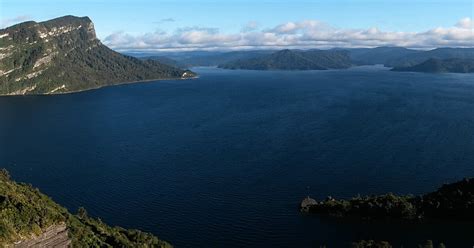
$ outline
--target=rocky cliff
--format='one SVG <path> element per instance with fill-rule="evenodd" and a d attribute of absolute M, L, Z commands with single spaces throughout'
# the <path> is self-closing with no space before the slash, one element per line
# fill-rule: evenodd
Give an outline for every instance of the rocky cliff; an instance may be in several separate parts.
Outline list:
<path fill-rule="evenodd" d="M 195 76 L 192 72 L 187 71 L 149 60 L 144 61 L 115 52 L 104 45 L 97 39 L 93 24 L 88 17 L 63 16 L 59 18 L 39 23 L 31 21 L 22 23 L 0 30 L 0 95 L 40 94 L 64 93 L 84 90 L 126 82 L 155 79 L 171 79 Z"/>
<path fill-rule="evenodd" d="M 37 236 L 33 236 L 28 239 L 22 240 L 15 243 L 11 246 L 15 248 L 41 247 L 45 247 L 64 248 L 71 246 L 71 241 L 68 235 L 68 231 L 67 227 L 65 223 L 58 223 L 60 224 L 50 226 L 44 230 L 44 232 Z"/>

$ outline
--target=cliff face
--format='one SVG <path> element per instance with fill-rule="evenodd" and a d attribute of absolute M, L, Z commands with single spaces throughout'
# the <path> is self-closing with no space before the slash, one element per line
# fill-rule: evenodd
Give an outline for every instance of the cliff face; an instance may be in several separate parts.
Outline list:
<path fill-rule="evenodd" d="M 59 223 L 61 224 L 51 226 L 38 236 L 31 237 L 30 239 L 23 240 L 11 245 L 15 248 L 40 247 L 46 247 L 65 248 L 71 246 L 71 241 L 68 236 L 68 232 L 67 227 L 65 223 Z"/>
<path fill-rule="evenodd" d="M 98 247 L 154 247 L 171 248 L 170 244 L 157 238 L 154 235 L 136 230 L 109 226 L 100 220 L 88 216 L 85 209 L 80 208 L 78 214 L 74 215 L 35 188 L 30 185 L 14 182 L 5 170 L 1 168 L 0 173 L 0 247 Z"/>
<path fill-rule="evenodd" d="M 0 95 L 37 94 L 46 94 L 77 91 L 125 82 L 137 81 L 151 79 L 178 78 L 195 76 L 190 72 L 183 74 L 187 71 L 153 61 L 142 61 L 132 57 L 122 55 L 108 48 L 97 39 L 93 24 L 88 17 L 66 16 L 44 22 L 37 23 L 32 21 L 19 24 L 0 30 Z"/>

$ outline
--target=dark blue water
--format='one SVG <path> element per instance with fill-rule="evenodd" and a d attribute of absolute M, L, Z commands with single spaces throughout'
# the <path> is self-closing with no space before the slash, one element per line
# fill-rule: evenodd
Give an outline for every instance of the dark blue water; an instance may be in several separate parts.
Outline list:
<path fill-rule="evenodd" d="M 110 224 L 150 231 L 179 247 L 266 247 L 309 247 L 327 243 L 331 247 L 343 245 L 352 240 L 363 238 L 402 240 L 405 244 L 425 239 L 443 240 L 448 246 L 473 245 L 472 223 L 452 223 L 417 225 L 409 224 L 363 223 L 300 215 L 297 205 L 307 193 L 318 199 L 330 195 L 338 197 L 389 192 L 419 194 L 433 190 L 440 185 L 474 175 L 474 75 L 405 73 L 391 72 L 381 68 L 367 67 L 341 71 L 274 72 L 232 71 L 209 68 L 195 68 L 201 78 L 194 80 L 165 81 L 124 85 L 68 95 L 9 97 L 0 97 L 0 164 L 9 170 L 16 180 L 31 183 L 71 210 L 84 206 L 89 212 Z"/>

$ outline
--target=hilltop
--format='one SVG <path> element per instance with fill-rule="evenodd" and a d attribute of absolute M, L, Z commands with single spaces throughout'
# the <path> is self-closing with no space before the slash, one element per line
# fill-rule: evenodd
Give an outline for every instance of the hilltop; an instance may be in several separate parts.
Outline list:
<path fill-rule="evenodd" d="M 91 20 L 87 17 L 66 16 L 39 23 L 32 21 L 22 23 L 0 30 L 0 95 L 44 94 L 74 92 L 127 82 L 157 79 L 175 79 L 193 77 L 195 73 L 151 60 L 140 60 L 136 58 L 123 55 L 110 49 L 101 43 L 96 36 L 94 26 Z"/>
<path fill-rule="evenodd" d="M 269 70 L 316 70 L 339 69 L 349 68 L 351 64 L 349 53 L 345 51 L 313 50 L 304 51 L 284 49 L 286 50 L 278 51 L 268 55 L 263 55 L 255 58 L 245 59 L 240 59 L 219 65 L 220 68 L 229 69 Z"/>

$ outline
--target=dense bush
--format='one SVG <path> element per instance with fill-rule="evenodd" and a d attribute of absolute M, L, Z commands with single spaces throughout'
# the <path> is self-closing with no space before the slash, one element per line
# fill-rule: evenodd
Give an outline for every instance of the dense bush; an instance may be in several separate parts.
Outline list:
<path fill-rule="evenodd" d="M 129 230 L 119 227 L 111 227 L 104 223 L 99 219 L 89 217 L 85 209 L 80 208 L 77 215 L 70 214 L 67 210 L 56 203 L 37 189 L 29 185 L 12 181 L 7 171 L 3 168 L 0 172 L 0 246 L 4 246 L 29 237 L 40 234 L 47 228 L 55 224 L 65 223 L 68 228 L 68 233 L 71 240 L 71 247 L 172 247 L 168 243 L 160 240 L 151 234 L 135 230 Z"/>
<path fill-rule="evenodd" d="M 377 196 L 356 197 L 348 200 L 338 200 L 330 197 L 324 201 L 316 202 L 302 209 L 302 211 L 312 213 L 327 214 L 337 216 L 357 216 L 365 218 L 388 218 L 414 220 L 422 220 L 428 218 L 443 218 L 469 220 L 474 220 L 474 179 L 465 179 L 459 182 L 444 185 L 437 191 L 416 197 L 411 195 L 403 196 L 399 196 L 392 194 L 388 194 Z"/>

